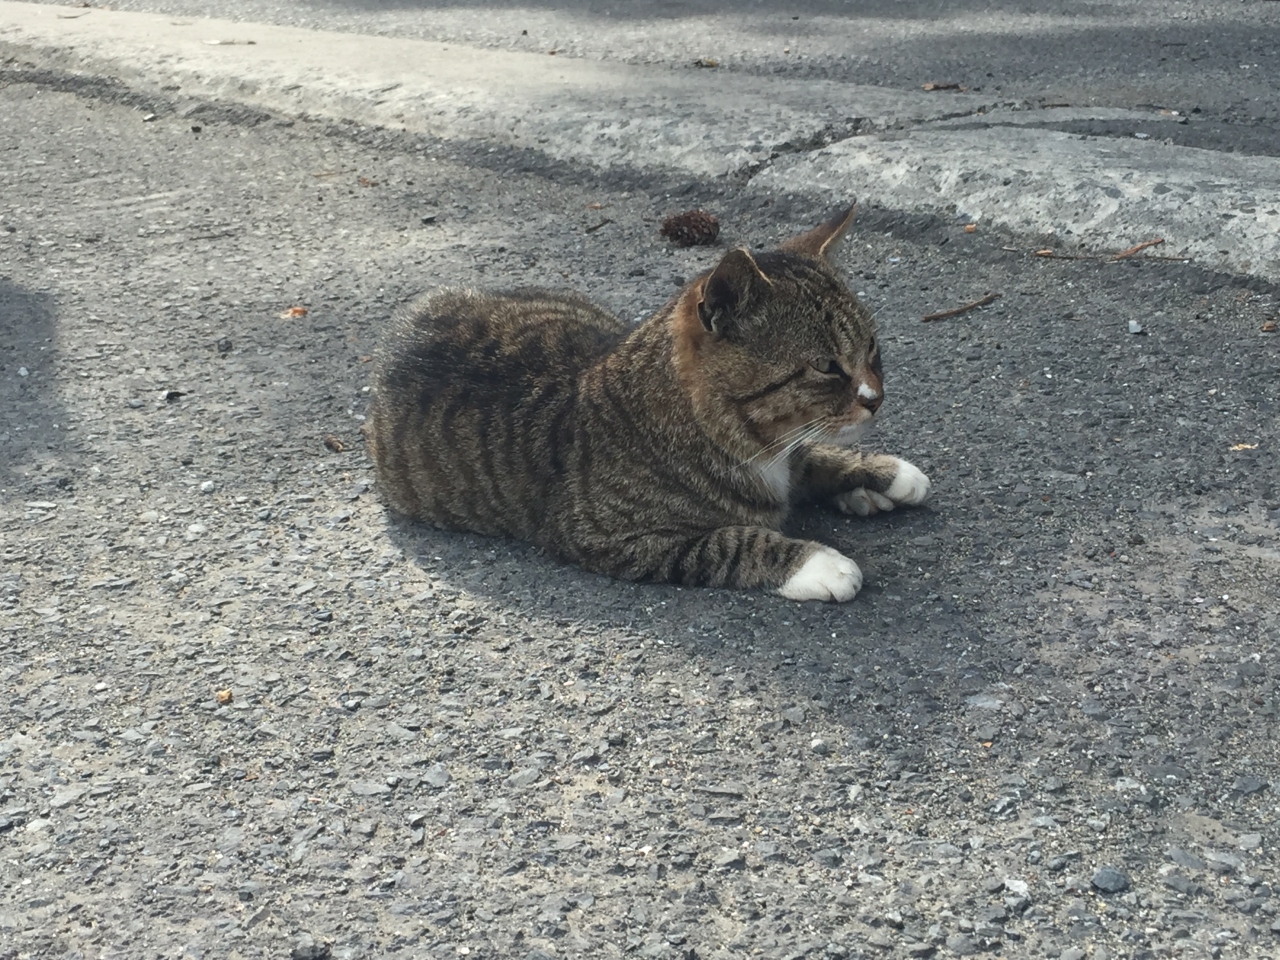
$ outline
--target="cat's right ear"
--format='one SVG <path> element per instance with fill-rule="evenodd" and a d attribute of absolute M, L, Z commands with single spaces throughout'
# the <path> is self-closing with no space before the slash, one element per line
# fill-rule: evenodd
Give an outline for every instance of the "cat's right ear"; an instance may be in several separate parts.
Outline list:
<path fill-rule="evenodd" d="M 760 291 L 771 283 L 745 248 L 734 248 L 726 254 L 703 285 L 697 309 L 701 321 L 706 330 L 718 336 L 724 336 L 732 325 L 735 317 L 748 304 L 759 295 Z"/>
<path fill-rule="evenodd" d="M 857 206 L 856 202 L 815 228 L 783 243 L 780 248 L 815 258 L 828 258 L 853 221 Z"/>

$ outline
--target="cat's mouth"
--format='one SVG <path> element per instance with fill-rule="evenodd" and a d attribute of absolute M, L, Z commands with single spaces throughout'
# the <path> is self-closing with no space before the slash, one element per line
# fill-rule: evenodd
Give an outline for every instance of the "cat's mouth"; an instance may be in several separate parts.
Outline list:
<path fill-rule="evenodd" d="M 856 444 L 861 438 L 866 429 L 874 420 L 873 416 L 861 422 L 845 424 L 836 428 L 832 435 L 831 443 L 840 446 L 850 447 Z"/>

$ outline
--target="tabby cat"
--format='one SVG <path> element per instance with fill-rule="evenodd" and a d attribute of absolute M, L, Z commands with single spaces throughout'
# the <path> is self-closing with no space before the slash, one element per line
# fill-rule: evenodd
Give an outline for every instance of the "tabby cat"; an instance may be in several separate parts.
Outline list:
<path fill-rule="evenodd" d="M 846 513 L 866 515 L 925 500 L 931 484 L 920 470 L 902 459 L 846 449 L 873 419 L 883 400 L 881 361 L 872 317 L 840 280 L 828 257 L 852 219 L 854 208 L 758 257 L 736 248 L 633 330 L 577 294 L 527 288 L 500 293 L 448 289 L 418 298 L 397 314 L 376 365 L 374 401 L 365 433 L 385 496 L 398 511 L 440 526 L 531 541 L 562 560 L 620 578 L 704 586 L 768 589 L 792 600 L 850 601 L 863 584 L 858 565 L 832 548 L 778 532 L 793 504 L 818 500 Z"/>

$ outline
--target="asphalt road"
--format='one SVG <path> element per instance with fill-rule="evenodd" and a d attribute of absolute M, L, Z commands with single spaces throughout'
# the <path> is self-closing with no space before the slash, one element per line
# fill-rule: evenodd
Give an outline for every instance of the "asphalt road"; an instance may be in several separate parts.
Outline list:
<path fill-rule="evenodd" d="M 1280 340 L 1261 329 L 1278 310 L 1274 287 L 1177 261 L 1038 259 L 1033 238 L 866 203 L 843 262 L 882 324 L 888 401 L 875 444 L 925 468 L 937 491 L 928 507 L 861 522 L 814 513 L 797 526 L 857 559 L 868 585 L 852 605 L 797 605 L 768 596 L 621 584 L 558 566 L 519 544 L 439 533 L 386 515 L 359 442 L 370 348 L 393 306 L 431 284 L 559 283 L 585 291 L 629 320 L 653 309 L 717 251 L 669 249 L 656 232 L 663 215 L 697 205 L 721 215 L 724 243 L 767 244 L 810 225 L 834 203 L 732 180 L 591 169 L 528 151 L 184 100 L 52 71 L 0 72 L 0 160 L 0 958 L 145 957 L 768 957 L 1263 957 L 1276 955 L 1277 710 Z M 993 292 L 992 306 L 930 325 L 919 317 Z"/>

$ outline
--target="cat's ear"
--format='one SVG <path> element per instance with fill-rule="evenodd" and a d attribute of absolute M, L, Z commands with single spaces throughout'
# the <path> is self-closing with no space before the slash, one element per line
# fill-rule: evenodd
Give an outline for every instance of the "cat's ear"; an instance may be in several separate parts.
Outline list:
<path fill-rule="evenodd" d="M 827 258 L 852 222 L 857 207 L 855 203 L 815 228 L 783 243 L 781 249 L 817 258 Z"/>
<path fill-rule="evenodd" d="M 760 291 L 771 284 L 745 248 L 736 248 L 727 252 L 703 285 L 697 309 L 704 327 L 714 334 L 724 336 L 742 307 L 757 297 Z"/>

